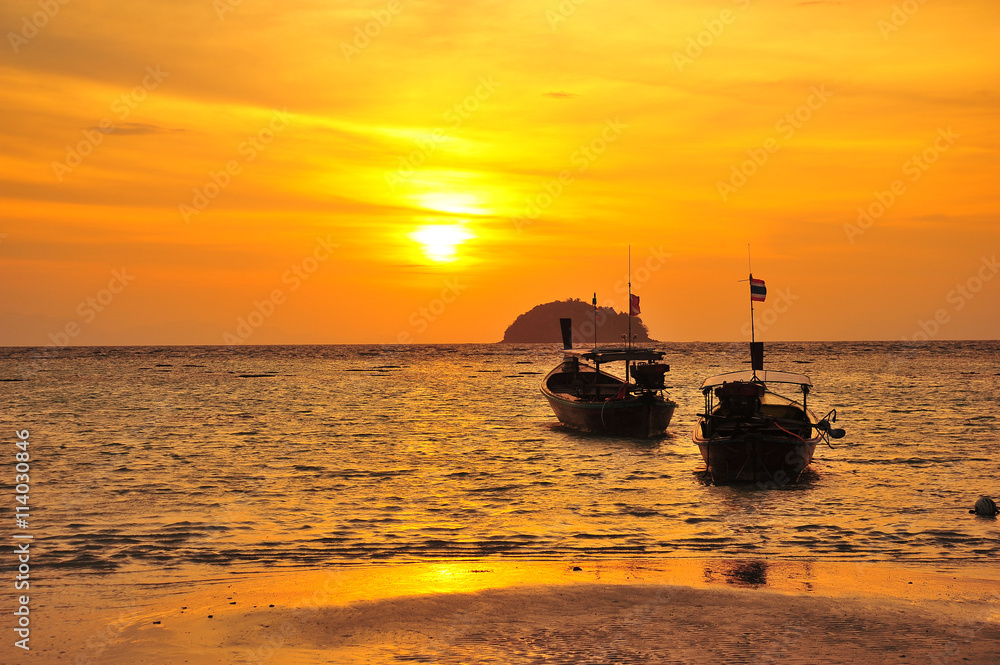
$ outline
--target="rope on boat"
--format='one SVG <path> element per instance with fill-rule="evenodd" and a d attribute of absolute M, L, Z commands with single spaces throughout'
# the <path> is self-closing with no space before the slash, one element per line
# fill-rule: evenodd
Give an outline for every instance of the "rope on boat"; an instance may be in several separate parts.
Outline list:
<path fill-rule="evenodd" d="M 605 400 L 602 404 L 601 414 L 602 426 L 607 430 L 607 426 L 604 419 L 604 411 L 608 403 L 613 400 L 623 400 L 627 398 L 630 393 L 630 386 L 627 382 L 623 382 L 621 387 L 616 395 Z"/>
<path fill-rule="evenodd" d="M 776 422 L 772 422 L 777 428 L 798 439 L 804 443 L 807 443 L 807 441 L 797 434 L 786 429 Z"/>

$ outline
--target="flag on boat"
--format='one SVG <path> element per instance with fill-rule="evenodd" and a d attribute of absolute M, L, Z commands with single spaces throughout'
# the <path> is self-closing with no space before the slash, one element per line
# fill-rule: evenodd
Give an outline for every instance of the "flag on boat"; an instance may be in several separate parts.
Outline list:
<path fill-rule="evenodd" d="M 758 302 L 764 302 L 766 297 L 766 289 L 764 280 L 758 279 L 750 278 L 750 287 L 751 301 Z"/>
<path fill-rule="evenodd" d="M 638 316 L 640 313 L 639 296 L 630 293 L 630 316 Z"/>

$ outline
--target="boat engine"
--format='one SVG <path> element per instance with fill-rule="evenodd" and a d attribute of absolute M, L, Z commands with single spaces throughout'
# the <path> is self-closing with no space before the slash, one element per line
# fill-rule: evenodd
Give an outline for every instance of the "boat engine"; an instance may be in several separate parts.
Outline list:
<path fill-rule="evenodd" d="M 665 364 L 650 364 L 641 364 L 633 366 L 631 373 L 639 387 L 650 390 L 661 390 L 665 388 L 665 374 L 669 369 L 669 365 Z"/>
<path fill-rule="evenodd" d="M 747 418 L 754 418 L 760 414 L 761 399 L 764 393 L 764 386 L 757 383 L 738 381 L 724 383 L 716 389 L 715 394 L 719 400 L 720 408 L 725 409 L 730 417 Z"/>

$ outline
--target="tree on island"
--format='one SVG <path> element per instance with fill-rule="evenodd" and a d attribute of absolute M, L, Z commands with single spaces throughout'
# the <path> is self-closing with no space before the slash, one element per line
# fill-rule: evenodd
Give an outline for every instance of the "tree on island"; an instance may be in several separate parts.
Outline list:
<path fill-rule="evenodd" d="M 594 340 L 594 306 L 590 303 L 575 298 L 563 301 L 555 301 L 539 305 L 517 317 L 504 333 L 502 343 L 561 343 L 560 318 L 572 318 L 573 345 L 593 346 Z M 600 345 L 623 344 L 629 327 L 629 314 L 616 312 L 613 308 L 597 306 L 597 340 Z M 632 317 L 631 330 L 635 342 L 649 343 L 654 341 L 649 336 L 647 327 L 638 316 Z"/>

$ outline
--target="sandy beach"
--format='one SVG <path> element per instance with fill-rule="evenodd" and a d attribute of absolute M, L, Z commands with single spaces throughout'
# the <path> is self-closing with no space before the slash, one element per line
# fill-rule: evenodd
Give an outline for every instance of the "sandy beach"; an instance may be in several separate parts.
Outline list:
<path fill-rule="evenodd" d="M 43 609 L 37 615 L 29 663 L 398 663 L 866 663 L 995 663 L 1000 645 L 1000 581 L 994 577 L 867 564 L 680 559 L 652 561 L 459 561 L 349 566 L 310 571 L 264 572 L 191 583 L 180 582 L 140 592 L 141 600 L 120 604 L 107 600 L 100 611 L 79 611 L 84 599 L 60 599 L 79 606 L 65 621 Z"/>

